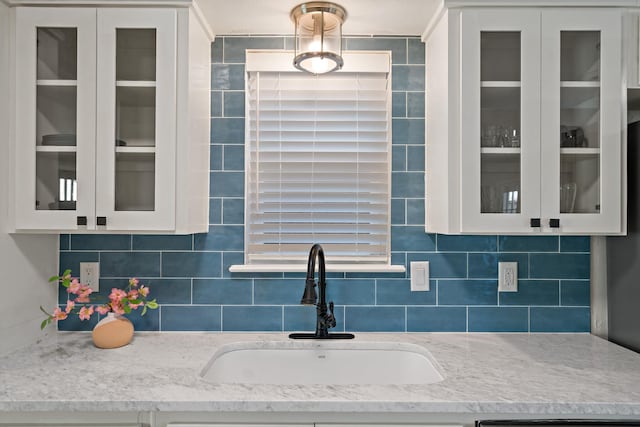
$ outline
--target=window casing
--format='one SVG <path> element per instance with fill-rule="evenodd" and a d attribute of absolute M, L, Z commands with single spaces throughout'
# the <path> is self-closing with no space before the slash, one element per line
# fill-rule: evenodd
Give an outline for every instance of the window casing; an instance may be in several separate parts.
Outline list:
<path fill-rule="evenodd" d="M 315 243 L 320 243 L 325 251 L 328 270 L 349 271 L 404 271 L 404 267 L 390 265 L 391 125 L 391 77 L 390 56 L 388 52 L 351 53 L 342 71 L 316 76 L 296 71 L 291 62 L 291 56 L 281 51 L 247 51 L 245 150 L 245 266 L 231 266 L 231 271 L 294 271 L 304 269 L 309 249 Z"/>

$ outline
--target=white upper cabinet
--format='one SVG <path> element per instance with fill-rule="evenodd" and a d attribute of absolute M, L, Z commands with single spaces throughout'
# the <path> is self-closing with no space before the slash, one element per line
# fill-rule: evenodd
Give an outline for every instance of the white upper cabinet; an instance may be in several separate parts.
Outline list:
<path fill-rule="evenodd" d="M 15 11 L 15 112 L 15 231 L 84 232 L 88 231 L 186 233 L 208 230 L 209 86 L 201 88 L 200 95 L 193 86 L 209 79 L 209 61 L 210 39 L 187 8 L 117 8 L 17 7 Z"/>
<path fill-rule="evenodd" d="M 427 39 L 427 127 L 426 228 L 427 232 L 525 234 L 550 233 L 585 234 L 621 234 L 626 230 L 623 218 L 624 199 L 623 102 L 621 13 L 618 9 L 558 8 L 472 8 L 447 10 Z"/>

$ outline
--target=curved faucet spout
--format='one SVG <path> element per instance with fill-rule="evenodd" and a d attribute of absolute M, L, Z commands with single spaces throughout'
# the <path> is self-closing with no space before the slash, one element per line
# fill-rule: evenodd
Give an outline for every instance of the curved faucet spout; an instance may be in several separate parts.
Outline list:
<path fill-rule="evenodd" d="M 315 291 L 316 284 L 314 278 L 316 257 L 318 260 L 318 265 L 319 277 L 318 284 L 320 300 L 320 304 L 326 304 L 325 296 L 326 286 L 325 260 L 323 248 L 320 244 L 314 244 L 311 249 L 308 257 L 305 290 L 301 303 L 304 304 L 315 304 L 317 297 Z"/>
<path fill-rule="evenodd" d="M 333 311 L 334 304 L 331 301 L 327 307 L 326 300 L 326 279 L 324 250 L 320 244 L 314 244 L 310 251 L 307 264 L 307 270 L 304 293 L 300 303 L 307 305 L 316 305 L 317 309 L 317 315 L 316 330 L 315 334 L 289 334 L 290 338 L 353 338 L 353 334 L 329 334 L 328 329 L 336 326 L 336 320 Z M 314 278 L 315 272 L 316 258 L 318 261 L 318 268 L 319 276 L 317 285 Z M 316 284 L 318 287 L 318 296 L 315 290 Z"/>

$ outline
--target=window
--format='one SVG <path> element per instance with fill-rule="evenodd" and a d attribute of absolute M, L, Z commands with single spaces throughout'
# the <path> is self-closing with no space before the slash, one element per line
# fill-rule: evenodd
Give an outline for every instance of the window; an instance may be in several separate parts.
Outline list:
<path fill-rule="evenodd" d="M 391 96 L 390 55 L 385 52 L 352 54 L 345 59 L 345 67 L 342 71 L 319 76 L 299 72 L 293 68 L 290 55 L 281 52 L 248 51 L 247 56 L 245 155 L 245 266 L 233 266 L 231 271 L 288 271 L 306 268 L 308 252 L 312 244 L 320 243 L 325 251 L 328 270 L 332 267 L 340 271 L 404 271 L 402 266 L 390 266 Z"/>

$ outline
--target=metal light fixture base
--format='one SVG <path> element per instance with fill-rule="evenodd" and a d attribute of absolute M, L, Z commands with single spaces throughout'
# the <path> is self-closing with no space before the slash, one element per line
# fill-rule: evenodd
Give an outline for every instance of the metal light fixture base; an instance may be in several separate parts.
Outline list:
<path fill-rule="evenodd" d="M 295 52 L 293 64 L 297 69 L 314 74 L 322 74 L 341 69 L 344 63 L 342 56 L 342 25 L 347 16 L 346 10 L 337 4 L 329 2 L 308 2 L 300 4 L 292 9 L 290 17 L 295 27 Z"/>

